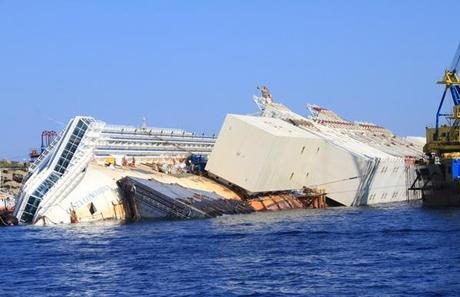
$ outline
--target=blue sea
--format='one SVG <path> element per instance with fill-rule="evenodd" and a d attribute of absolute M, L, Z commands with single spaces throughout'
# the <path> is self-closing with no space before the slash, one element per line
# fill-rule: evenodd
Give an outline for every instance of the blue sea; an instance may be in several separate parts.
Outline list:
<path fill-rule="evenodd" d="M 215 219 L 186 221 L 150 221 L 128 224 L 114 222 L 48 227 L 21 226 L 1 229 L 0 278 L 0 296 L 460 296 L 460 209 L 426 209 L 417 204 L 398 204 L 364 208 L 333 208 L 318 210 L 301 210 L 220 217 Z"/>

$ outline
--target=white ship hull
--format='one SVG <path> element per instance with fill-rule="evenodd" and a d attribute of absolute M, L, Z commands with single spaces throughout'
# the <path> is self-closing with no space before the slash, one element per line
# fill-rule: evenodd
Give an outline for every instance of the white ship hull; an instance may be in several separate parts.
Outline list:
<path fill-rule="evenodd" d="M 317 107 L 315 117 L 311 118 L 302 117 L 280 104 L 273 103 L 271 99 L 256 97 L 256 101 L 261 109 L 261 116 L 250 116 L 228 115 L 223 125 L 207 165 L 206 169 L 215 176 L 254 195 L 262 193 L 300 189 L 306 187 L 326 192 L 327 197 L 339 204 L 347 206 L 359 206 L 420 199 L 420 194 L 408 190 L 416 178 L 414 160 L 423 155 L 420 141 L 395 136 L 390 131 L 369 123 L 356 123 L 345 121 L 330 111 Z"/>
<path fill-rule="evenodd" d="M 118 169 L 107 167 L 103 167 L 93 163 L 88 166 L 84 174 L 75 187 L 64 196 L 62 200 L 52 203 L 43 203 L 42 207 L 38 210 L 34 224 L 63 224 L 71 223 L 73 219 L 76 222 L 86 222 L 97 221 L 107 219 L 113 219 L 124 220 L 124 212 L 122 202 L 122 196 L 118 188 L 116 181 L 127 175 L 136 176 L 144 178 L 151 178 L 151 174 L 146 174 L 131 170 Z"/>

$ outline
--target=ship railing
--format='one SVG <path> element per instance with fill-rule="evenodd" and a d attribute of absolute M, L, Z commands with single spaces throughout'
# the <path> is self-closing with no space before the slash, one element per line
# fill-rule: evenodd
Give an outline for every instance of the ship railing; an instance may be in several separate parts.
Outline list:
<path fill-rule="evenodd" d="M 178 135 L 176 134 L 192 134 L 192 133 L 181 129 L 167 128 L 154 127 L 138 128 L 132 126 L 118 125 L 105 125 L 104 129 L 103 129 L 102 133 L 117 133 L 122 134 L 129 133 L 138 134 L 136 133 L 143 134 L 147 134 L 151 133 L 156 134 L 162 133 L 161 132 L 170 134 L 171 133 Z"/>
<path fill-rule="evenodd" d="M 215 142 L 216 135 L 197 134 L 189 133 L 191 134 L 171 133 L 135 134 L 110 133 L 103 132 L 101 138 L 105 140 L 112 140 L 127 141 L 131 139 L 137 141 L 143 141 L 143 140 L 151 142 L 153 140 L 159 140 L 170 141 L 174 140 L 181 141 L 206 142 Z"/>
<path fill-rule="evenodd" d="M 20 193 L 24 192 L 30 185 L 30 183 L 27 183 L 33 174 L 35 170 L 43 160 L 45 160 L 48 156 L 54 149 L 54 148 L 60 140 L 62 138 L 62 134 L 59 134 L 50 144 L 40 155 L 29 167 L 27 173 L 24 177 L 22 183 L 21 190 L 20 188 Z"/>
<path fill-rule="evenodd" d="M 40 155 L 29 167 L 28 170 L 29 173 L 32 173 L 38 166 L 49 154 L 54 148 L 61 138 L 61 134 L 54 138 L 54 139 L 51 143 Z"/>
<path fill-rule="evenodd" d="M 97 147 L 110 145 L 117 146 L 125 147 L 129 146 L 140 147 L 148 147 L 171 146 L 175 146 L 179 145 L 191 147 L 210 147 L 214 146 L 214 142 L 184 142 L 174 141 L 176 142 L 170 141 L 153 141 L 149 142 L 145 141 L 139 142 L 141 141 L 130 141 L 110 140 L 98 140 Z"/>
<path fill-rule="evenodd" d="M 198 145 L 167 143 L 169 144 L 158 144 L 154 145 L 148 144 L 128 144 L 122 145 L 124 144 L 106 143 L 100 143 L 96 146 L 96 150 L 107 150 L 130 151 L 149 151 L 153 152 L 158 151 L 158 152 L 163 151 L 180 151 L 203 150 L 212 150 L 213 145 L 202 144 Z"/>

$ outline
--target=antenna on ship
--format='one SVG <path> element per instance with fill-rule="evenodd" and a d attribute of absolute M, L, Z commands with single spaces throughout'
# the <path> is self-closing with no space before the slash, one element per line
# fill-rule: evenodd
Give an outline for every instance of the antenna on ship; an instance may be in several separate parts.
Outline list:
<path fill-rule="evenodd" d="M 269 90 L 267 86 L 263 85 L 261 86 L 257 86 L 257 89 L 260 91 L 261 95 L 259 96 L 253 96 L 253 99 L 259 108 L 262 113 L 265 109 L 266 105 L 272 104 L 273 103 L 273 99 L 272 95 Z"/>
<path fill-rule="evenodd" d="M 148 127 L 146 117 L 144 116 L 143 115 L 141 127 L 142 129 L 146 129 Z"/>
<path fill-rule="evenodd" d="M 273 103 L 273 100 L 272 95 L 269 90 L 267 86 L 263 85 L 262 86 L 258 86 L 257 89 L 261 92 L 261 96 L 268 102 L 266 103 Z"/>

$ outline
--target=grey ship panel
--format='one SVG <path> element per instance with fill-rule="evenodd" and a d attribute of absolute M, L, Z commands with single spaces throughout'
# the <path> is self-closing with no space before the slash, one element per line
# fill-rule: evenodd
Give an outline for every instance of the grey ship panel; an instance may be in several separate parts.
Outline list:
<path fill-rule="evenodd" d="M 203 196 L 207 199 L 215 200 L 222 199 L 226 199 L 221 196 L 216 194 L 217 193 L 203 191 L 199 190 L 185 188 L 180 185 L 176 184 L 168 184 L 159 182 L 155 180 L 148 180 L 135 177 L 129 177 L 134 181 L 149 188 L 153 189 L 160 194 L 167 196 L 173 199 L 177 199 L 181 200 L 188 199 L 199 199 L 199 196 Z"/>
<path fill-rule="evenodd" d="M 169 184 L 163 183 L 153 180 L 149 180 L 133 177 L 126 177 L 117 182 L 123 193 L 125 207 L 128 219 L 182 219 L 205 218 L 215 217 L 225 214 L 247 213 L 253 210 L 243 201 L 231 199 L 226 199 L 215 193 L 193 189 L 185 188 L 177 184 Z"/>

